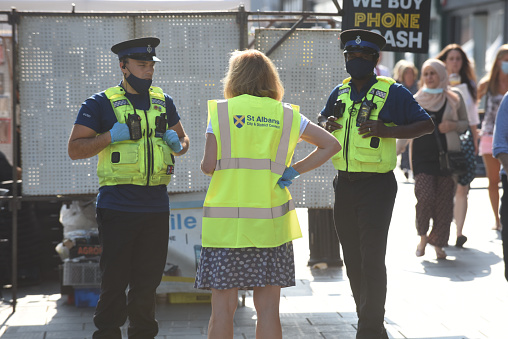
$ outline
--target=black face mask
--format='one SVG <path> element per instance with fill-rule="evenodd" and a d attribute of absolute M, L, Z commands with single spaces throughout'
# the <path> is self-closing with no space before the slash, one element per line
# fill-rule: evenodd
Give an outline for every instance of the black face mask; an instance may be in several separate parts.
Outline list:
<path fill-rule="evenodd" d="M 150 87 L 152 83 L 152 79 L 147 79 L 149 80 L 139 78 L 130 73 L 130 74 L 127 78 L 126 76 L 126 80 L 133 89 L 140 94 L 144 95 L 147 94 Z"/>
<path fill-rule="evenodd" d="M 350 74 L 352 78 L 362 80 L 368 77 L 373 71 L 376 65 L 374 61 L 367 60 L 362 58 L 355 58 L 346 62 L 346 71 Z"/>

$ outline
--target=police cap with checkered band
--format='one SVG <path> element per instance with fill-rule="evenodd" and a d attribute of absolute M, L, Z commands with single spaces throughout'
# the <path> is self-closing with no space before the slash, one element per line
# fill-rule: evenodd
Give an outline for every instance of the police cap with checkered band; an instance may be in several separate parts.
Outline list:
<path fill-rule="evenodd" d="M 357 51 L 360 52 L 364 51 L 368 53 L 378 53 L 385 47 L 386 43 L 386 39 L 381 35 L 367 30 L 359 29 L 353 29 L 344 31 L 340 35 L 340 39 L 344 47 L 344 53 Z"/>
<path fill-rule="evenodd" d="M 156 57 L 155 49 L 160 43 L 160 39 L 155 37 L 144 37 L 142 38 L 132 39 L 118 43 L 111 47 L 111 51 L 116 54 L 117 54 L 119 58 L 126 57 L 137 60 L 150 61 L 154 61 L 158 62 L 162 60 Z"/>

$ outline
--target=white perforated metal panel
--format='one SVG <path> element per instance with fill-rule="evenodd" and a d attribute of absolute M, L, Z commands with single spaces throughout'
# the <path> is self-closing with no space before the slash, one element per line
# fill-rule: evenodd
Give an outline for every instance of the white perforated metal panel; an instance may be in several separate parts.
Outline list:
<path fill-rule="evenodd" d="M 18 29 L 21 115 L 21 143 L 23 174 L 23 195 L 47 195 L 96 194 L 98 187 L 96 172 L 97 157 L 72 162 L 67 154 L 67 140 L 81 103 L 91 95 L 119 83 L 121 76 L 116 56 L 110 50 L 111 46 L 120 41 L 143 36 L 157 36 L 162 40 L 156 54 L 163 60 L 156 69 L 154 85 L 162 87 L 173 98 L 185 129 L 191 140 L 190 150 L 186 155 L 177 158 L 176 175 L 167 189 L 171 192 L 205 192 L 210 179 L 201 173 L 199 166 L 202 157 L 207 116 L 206 103 L 208 99 L 219 99 L 223 97 L 221 80 L 227 72 L 229 53 L 239 47 L 241 33 L 234 13 L 225 15 L 195 14 L 185 15 L 149 14 L 138 16 L 98 16 L 77 14 L 73 16 L 49 16 L 22 15 Z M 277 66 L 285 86 L 286 93 L 284 101 L 300 105 L 302 113 L 315 122 L 317 114 L 324 105 L 332 89 L 346 76 L 337 30 L 297 30 L 270 56 Z M 335 172 L 330 162 L 320 168 L 304 175 L 292 185 L 291 190 L 298 207 L 330 207 L 334 200 L 331 182 Z M 279 40 L 287 30 L 256 30 L 258 49 L 265 52 Z M 301 143 L 297 148 L 294 160 L 299 160 L 313 150 L 309 144 Z"/>
<path fill-rule="evenodd" d="M 111 46 L 120 41 L 143 36 L 159 36 L 161 44 L 156 53 L 163 61 L 157 65 L 154 82 L 173 98 L 185 129 L 191 140 L 191 150 L 184 156 L 178 157 L 174 177 L 169 186 L 170 192 L 206 191 L 210 179 L 201 173 L 199 165 L 202 156 L 207 116 L 206 103 L 208 99 L 222 98 L 221 80 L 227 69 L 229 53 L 239 47 L 240 33 L 235 15 L 204 15 L 196 14 L 184 16 L 175 15 L 115 16 L 21 16 L 19 27 L 19 55 L 23 184 L 23 195 L 93 194 L 97 192 L 98 182 L 96 175 L 97 157 L 75 161 L 70 160 L 67 154 L 68 137 L 82 102 L 91 95 L 118 84 L 122 80 L 117 58 L 110 50 Z"/>
<path fill-rule="evenodd" d="M 345 70 L 344 59 L 338 38 L 339 30 L 298 29 L 269 56 L 277 67 L 285 89 L 285 95 L 282 101 L 299 105 L 301 113 L 315 123 L 317 122 L 317 115 L 325 105 L 332 89 L 349 76 Z M 297 207 L 318 208 L 327 208 L 332 206 L 335 200 L 332 185 L 332 180 L 336 173 L 330 160 L 327 163 L 293 181 L 290 190 Z M 288 29 L 262 29 L 256 31 L 257 50 L 266 52 L 286 33 Z M 302 141 L 297 146 L 293 160 L 295 162 L 302 159 L 312 151 L 315 147 Z"/>

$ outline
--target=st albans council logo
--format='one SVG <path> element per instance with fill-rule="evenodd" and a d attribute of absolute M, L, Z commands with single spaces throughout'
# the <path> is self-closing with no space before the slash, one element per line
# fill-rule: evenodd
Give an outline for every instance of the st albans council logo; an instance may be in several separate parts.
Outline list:
<path fill-rule="evenodd" d="M 237 128 L 240 128 L 244 126 L 245 122 L 245 115 L 235 115 L 234 118 L 234 123 Z"/>
<path fill-rule="evenodd" d="M 280 129 L 280 121 L 276 119 L 267 118 L 262 116 L 244 115 L 234 115 L 234 125 L 238 128 L 242 128 L 246 124 L 247 126 L 262 127 L 270 127 Z"/>

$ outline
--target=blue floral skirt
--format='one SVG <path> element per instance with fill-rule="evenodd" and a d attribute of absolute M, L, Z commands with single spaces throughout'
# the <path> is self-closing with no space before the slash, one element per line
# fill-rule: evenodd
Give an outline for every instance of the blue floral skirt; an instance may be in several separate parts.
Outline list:
<path fill-rule="evenodd" d="M 472 133 L 470 129 L 469 129 L 460 136 L 461 150 L 465 155 L 467 163 L 467 171 L 465 174 L 458 177 L 458 183 L 461 185 L 466 186 L 472 182 L 476 175 L 476 159 L 474 153 L 474 143 Z"/>
<path fill-rule="evenodd" d="M 272 248 L 256 248 L 252 247 L 246 248 L 202 248 L 194 286 L 194 288 L 203 289 L 225 289 L 238 288 L 244 290 L 251 290 L 255 287 L 264 287 L 268 285 L 286 287 L 295 286 L 295 275 L 293 246 L 291 241 L 280 246 Z"/>

